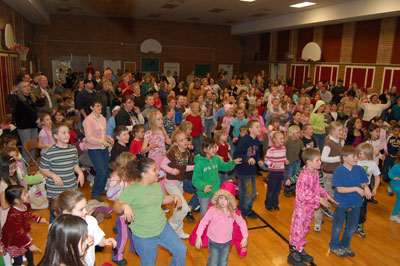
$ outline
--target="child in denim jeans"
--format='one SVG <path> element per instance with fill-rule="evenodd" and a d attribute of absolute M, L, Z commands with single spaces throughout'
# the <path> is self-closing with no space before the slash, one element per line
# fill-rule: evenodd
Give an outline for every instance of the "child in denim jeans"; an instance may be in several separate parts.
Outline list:
<path fill-rule="evenodd" d="M 286 149 L 286 156 L 289 162 L 289 164 L 285 166 L 285 170 L 284 181 L 288 180 L 291 177 L 296 174 L 300 167 L 300 152 L 304 149 L 304 145 L 300 137 L 300 126 L 294 125 L 289 127 L 288 134 L 288 140 L 285 145 Z M 294 192 L 294 187 L 284 185 L 284 195 L 290 198 L 290 191 Z"/>
<path fill-rule="evenodd" d="M 358 159 L 357 154 L 357 150 L 350 146 L 344 146 L 340 152 L 340 156 L 343 162 L 334 172 L 332 186 L 335 187 L 334 196 L 334 200 L 339 203 L 335 210 L 333 218 L 331 238 L 329 245 L 332 253 L 340 257 L 345 257 L 347 256 L 354 257 L 355 254 L 350 247 L 350 242 L 353 235 L 357 229 L 360 211 L 363 201 L 364 195 L 367 199 L 371 199 L 371 192 L 368 186 L 368 178 L 366 172 L 362 167 L 357 165 Z M 347 220 L 342 239 L 340 239 L 341 232 L 344 226 L 344 221 Z"/>
<path fill-rule="evenodd" d="M 243 238 L 240 244 L 242 249 L 247 246 L 248 232 L 246 223 L 242 216 L 235 212 L 236 206 L 236 200 L 232 193 L 224 189 L 220 189 L 212 196 L 212 202 L 214 206 L 210 207 L 200 222 L 196 233 L 197 235 L 195 247 L 199 250 L 202 244 L 202 239 L 201 237 L 207 225 L 208 225 L 207 235 L 209 239 L 209 248 L 210 256 L 206 265 L 227 265 L 230 246 L 230 243 L 232 239 L 233 225 L 235 221 L 237 223 L 243 236 Z"/>

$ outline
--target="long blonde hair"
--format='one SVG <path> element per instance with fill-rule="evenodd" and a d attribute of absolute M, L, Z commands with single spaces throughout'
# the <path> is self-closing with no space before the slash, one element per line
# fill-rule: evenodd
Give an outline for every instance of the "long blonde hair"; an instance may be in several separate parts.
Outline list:
<path fill-rule="evenodd" d="M 129 152 L 123 152 L 116 158 L 113 167 L 114 165 L 114 170 L 118 172 L 117 173 L 121 180 L 125 180 L 126 176 L 126 169 L 130 161 L 135 160 L 136 162 L 137 158 L 134 154 L 133 154 Z"/>
<path fill-rule="evenodd" d="M 340 127 L 344 128 L 344 125 L 341 123 L 337 121 L 334 121 L 330 123 L 328 129 L 328 133 L 329 131 L 327 138 L 332 135 L 331 134 L 331 133 L 336 130 L 336 129 Z"/>
<path fill-rule="evenodd" d="M 189 154 L 188 152 L 186 153 L 180 151 L 177 145 L 175 145 L 176 140 L 179 135 L 184 135 L 186 138 L 186 133 L 183 131 L 179 129 L 178 129 L 174 131 L 171 136 L 171 140 L 172 144 L 169 150 L 169 151 L 173 152 L 174 155 L 177 161 L 188 160 L 189 158 Z M 186 155 L 185 157 L 183 156 Z"/>
<path fill-rule="evenodd" d="M 165 130 L 164 126 L 157 128 L 157 122 L 156 124 L 157 115 L 160 114 L 162 118 L 163 117 L 162 113 L 159 111 L 151 111 L 148 115 L 148 129 L 153 133 L 157 131 L 158 129 L 161 130 L 167 140 L 168 136 Z"/>

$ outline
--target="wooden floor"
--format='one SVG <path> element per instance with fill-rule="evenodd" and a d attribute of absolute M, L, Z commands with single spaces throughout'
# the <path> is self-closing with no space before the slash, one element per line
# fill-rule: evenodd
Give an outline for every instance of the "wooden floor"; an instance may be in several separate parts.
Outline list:
<path fill-rule="evenodd" d="M 395 201 L 395 197 L 390 197 L 385 194 L 386 184 L 382 184 L 375 199 L 380 203 L 376 205 L 370 203 L 365 228 L 366 237 L 364 240 L 355 234 L 351 242 L 351 246 L 357 255 L 353 258 L 340 258 L 330 253 L 328 244 L 330 239 L 332 219 L 324 217 L 325 221 L 320 232 L 314 232 L 313 225 L 307 238 L 308 243 L 305 250 L 314 257 L 315 265 L 380 265 L 400 265 L 399 245 L 400 241 L 400 225 L 389 220 Z M 289 235 L 291 219 L 293 209 L 294 195 L 290 199 L 280 194 L 280 211 L 268 212 L 263 205 L 266 193 L 261 177 L 257 177 L 257 185 L 258 195 L 254 203 L 254 209 L 261 218 L 256 220 L 248 219 L 249 237 L 248 252 L 247 257 L 243 259 L 239 258 L 235 249 L 230 252 L 228 265 L 287 265 L 288 246 L 287 241 Z M 203 248 L 199 251 L 193 246 L 189 245 L 188 240 L 183 241 L 188 247 L 186 259 L 186 265 L 206 265 L 209 253 L 207 249 Z M 47 234 L 47 226 L 42 224 L 33 224 L 31 235 L 36 245 L 44 251 Z M 102 253 L 96 253 L 96 266 L 100 266 L 106 262 L 111 262 L 111 248 L 107 246 Z M 160 247 L 158 253 L 156 265 L 168 265 L 171 257 L 167 250 Z M 115 221 L 115 213 L 112 213 L 113 218 L 105 221 L 100 226 L 108 237 L 113 237 L 112 227 Z M 138 256 L 130 253 L 127 244 L 125 257 L 128 261 L 128 265 L 139 265 L 140 261 Z M 185 220 L 184 231 L 190 234 L 196 225 Z M 89 200 L 91 190 L 87 182 L 82 190 Z M 40 210 L 33 213 L 48 218 L 48 210 Z M 35 264 L 39 262 L 42 254 L 35 254 Z M 250 229 L 256 227 L 261 227 L 266 225 L 262 220 L 266 221 L 272 227 L 265 227 L 257 229 Z M 195 213 L 196 223 L 200 213 Z M 190 194 L 185 194 L 186 199 L 190 199 Z"/>

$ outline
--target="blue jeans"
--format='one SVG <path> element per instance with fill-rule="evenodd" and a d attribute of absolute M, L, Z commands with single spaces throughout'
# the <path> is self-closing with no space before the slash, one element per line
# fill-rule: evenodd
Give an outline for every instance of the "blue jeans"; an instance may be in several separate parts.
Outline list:
<path fill-rule="evenodd" d="M 387 181 L 390 180 L 388 176 L 388 174 L 391 168 L 394 165 L 396 158 L 394 158 L 389 155 L 387 155 L 385 159 L 382 172 L 383 178 L 383 180 Z"/>
<path fill-rule="evenodd" d="M 167 222 L 164 229 L 160 235 L 154 237 L 146 238 L 141 238 L 133 234 L 133 240 L 136 251 L 140 258 L 142 266 L 150 266 L 155 265 L 158 251 L 158 245 L 159 245 L 167 249 L 172 254 L 172 258 L 169 265 L 180 266 L 184 266 L 185 264 L 187 248 L 186 246 L 178 236 L 172 228 L 168 222 Z"/>
<path fill-rule="evenodd" d="M 199 197 L 200 209 L 200 218 L 202 218 L 208 209 L 208 205 L 210 201 L 211 203 L 211 197 L 205 198 L 203 198 Z"/>
<path fill-rule="evenodd" d="M 228 262 L 229 249 L 230 245 L 230 241 L 229 241 L 225 243 L 216 243 L 209 239 L 209 250 L 210 256 L 207 262 L 207 266 L 226 266 Z"/>
<path fill-rule="evenodd" d="M 286 166 L 285 165 L 285 169 L 284 182 L 288 179 L 296 174 L 300 168 L 300 160 L 297 160 L 293 162 Z M 292 186 L 285 186 L 284 189 L 287 190 L 295 190 L 295 184 L 290 185 Z"/>
<path fill-rule="evenodd" d="M 192 207 L 192 209 L 193 209 L 199 205 L 199 199 L 197 195 L 197 192 L 192 183 L 192 179 L 184 178 L 183 181 L 183 189 L 187 192 L 193 194 L 194 194 L 191 199 L 188 203 L 188 205 Z"/>
<path fill-rule="evenodd" d="M 193 139 L 194 153 L 194 155 L 196 155 L 200 153 L 200 146 L 202 138 L 200 135 L 199 137 L 195 137 L 191 138 Z"/>
<path fill-rule="evenodd" d="M 332 225 L 332 229 L 331 238 L 329 245 L 331 250 L 336 250 L 342 247 L 346 248 L 350 248 L 350 241 L 357 228 L 360 212 L 360 207 L 342 208 L 336 207 L 334 214 Z M 346 219 L 346 225 L 341 241 L 340 239 L 340 235 L 344 225 Z"/>
<path fill-rule="evenodd" d="M 279 196 L 282 184 L 284 174 L 283 172 L 279 172 L 271 171 L 273 172 L 269 172 L 268 179 L 268 188 L 265 201 L 264 203 L 266 208 L 268 209 L 274 207 L 279 207 Z"/>
<path fill-rule="evenodd" d="M 213 130 L 214 124 L 212 119 L 205 119 L 205 127 L 204 129 L 206 134 L 208 138 L 211 138 L 211 134 Z"/>
<path fill-rule="evenodd" d="M 325 142 L 326 135 L 324 134 L 314 134 L 313 136 L 315 139 L 317 143 L 316 142 L 316 146 L 320 151 L 321 153 Z"/>
<path fill-rule="evenodd" d="M 239 203 L 238 207 L 240 211 L 241 211 L 243 216 L 246 216 L 252 213 L 252 208 L 254 200 L 256 196 L 256 179 L 255 181 L 256 176 L 250 175 L 237 175 L 237 176 L 239 180 Z"/>
<path fill-rule="evenodd" d="M 105 190 L 105 186 L 107 182 L 107 180 L 109 176 L 109 170 L 108 166 L 109 162 L 109 154 L 108 149 L 88 149 L 88 153 L 91 160 L 94 166 L 96 173 L 92 190 L 92 197 L 94 197 L 98 196 Z"/>

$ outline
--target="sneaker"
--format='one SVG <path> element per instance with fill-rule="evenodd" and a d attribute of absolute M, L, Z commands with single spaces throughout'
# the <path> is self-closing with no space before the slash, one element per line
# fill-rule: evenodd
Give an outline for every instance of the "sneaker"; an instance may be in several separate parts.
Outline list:
<path fill-rule="evenodd" d="M 114 260 L 112 260 L 114 263 L 120 266 L 124 266 L 127 265 L 127 260 L 123 258 L 123 259 L 118 261 Z"/>
<path fill-rule="evenodd" d="M 369 200 L 367 201 L 373 204 L 377 204 L 379 202 L 373 198 L 372 198 Z"/>
<path fill-rule="evenodd" d="M 393 196 L 393 192 L 391 187 L 389 186 L 391 185 L 389 185 L 386 190 L 387 195 L 389 196 Z"/>
<path fill-rule="evenodd" d="M 319 225 L 315 224 L 314 229 L 315 232 L 320 232 L 321 230 L 321 225 Z"/>
<path fill-rule="evenodd" d="M 181 230 L 180 232 L 177 232 L 179 238 L 183 239 L 187 239 L 191 236 L 190 235 L 185 233 Z"/>
<path fill-rule="evenodd" d="M 288 197 L 292 196 L 291 195 L 289 190 L 284 190 L 284 196 Z"/>
<path fill-rule="evenodd" d="M 195 220 L 192 214 L 193 213 L 189 211 L 186 216 L 186 220 L 188 220 L 190 222 L 195 222 Z"/>
<path fill-rule="evenodd" d="M 103 200 L 100 195 L 96 195 L 98 196 L 92 196 L 92 199 L 94 199 L 100 202 L 104 202 L 104 198 Z"/>
<path fill-rule="evenodd" d="M 267 208 L 268 211 L 272 212 L 274 210 L 271 208 Z"/>
<path fill-rule="evenodd" d="M 354 251 L 349 247 L 350 248 L 341 248 L 346 252 L 347 256 L 352 257 L 356 256 L 355 255 Z"/>
<path fill-rule="evenodd" d="M 273 208 L 278 211 L 280 210 L 278 206 L 274 206 Z"/>
<path fill-rule="evenodd" d="M 197 205 L 193 210 L 193 212 L 200 212 L 200 205 Z"/>
<path fill-rule="evenodd" d="M 258 217 L 258 215 L 254 212 L 253 211 L 249 214 L 245 216 L 249 217 L 251 219 L 257 219 Z"/>
<path fill-rule="evenodd" d="M 359 237 L 364 238 L 366 237 L 366 235 L 362 228 L 358 227 L 356 231 Z"/>
<path fill-rule="evenodd" d="M 169 213 L 170 211 L 170 209 L 168 208 L 166 208 L 162 210 L 166 213 Z"/>
<path fill-rule="evenodd" d="M 400 224 L 400 217 L 398 216 L 393 216 L 393 214 L 390 218 L 390 220 L 396 222 Z"/>
<path fill-rule="evenodd" d="M 304 262 L 311 263 L 313 262 L 313 257 L 307 254 L 303 248 L 303 251 L 300 253 L 302 261 Z"/>
<path fill-rule="evenodd" d="M 327 210 L 322 210 L 322 213 L 326 216 L 330 218 L 333 218 L 333 213 L 331 209 L 325 209 Z"/>
<path fill-rule="evenodd" d="M 305 264 L 302 260 L 301 254 L 297 251 L 296 250 L 294 251 L 291 250 L 289 255 L 287 259 L 288 264 L 296 266 L 305 266 L 308 264 Z"/>
<path fill-rule="evenodd" d="M 343 258 L 347 256 L 347 253 L 344 249 L 340 248 L 339 249 L 333 250 L 331 248 L 330 252 L 338 256 Z"/>

